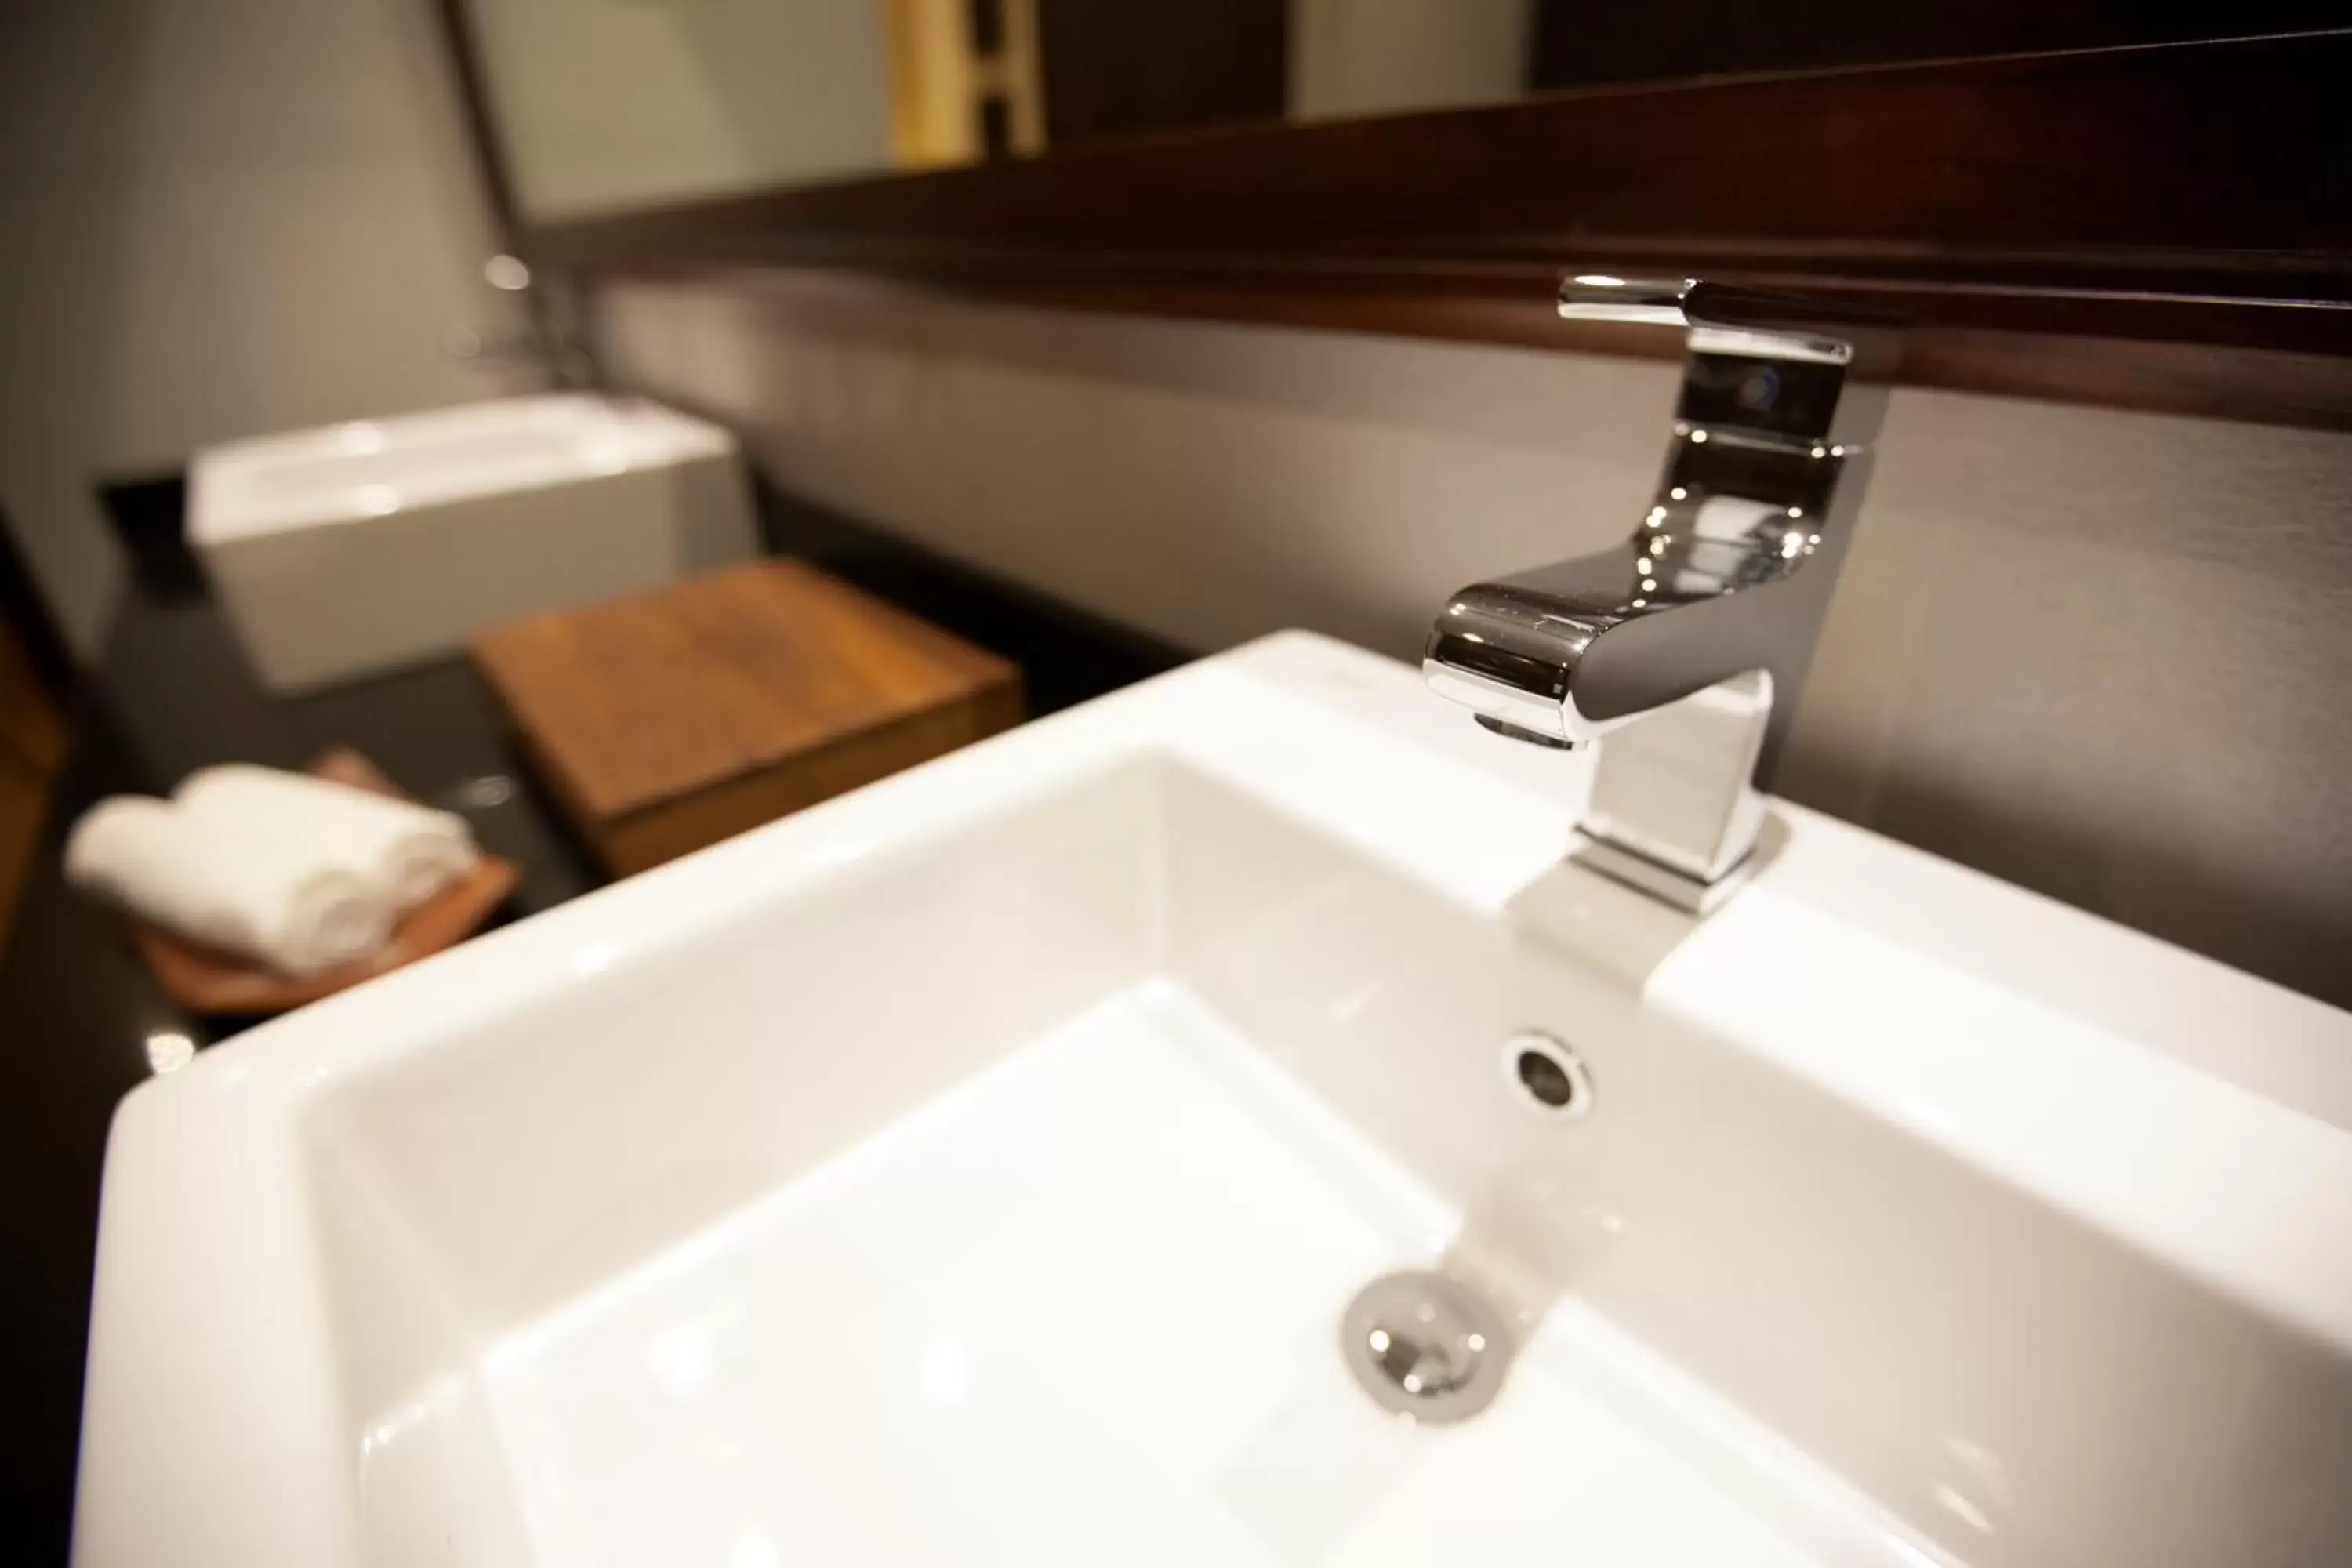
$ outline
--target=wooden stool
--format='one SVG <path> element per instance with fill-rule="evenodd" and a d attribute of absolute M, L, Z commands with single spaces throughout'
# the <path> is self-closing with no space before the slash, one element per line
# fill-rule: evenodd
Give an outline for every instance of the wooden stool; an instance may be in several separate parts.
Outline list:
<path fill-rule="evenodd" d="M 781 559 L 736 567 L 652 592 L 510 623 L 476 639 L 472 657 L 506 708 L 562 809 L 614 876 L 632 874 L 1015 725 L 1023 714 L 1017 668 L 806 565 Z"/>

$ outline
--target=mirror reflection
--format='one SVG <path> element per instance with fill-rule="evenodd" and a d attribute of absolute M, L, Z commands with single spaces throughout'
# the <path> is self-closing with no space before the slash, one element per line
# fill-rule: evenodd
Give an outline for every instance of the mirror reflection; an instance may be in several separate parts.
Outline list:
<path fill-rule="evenodd" d="M 954 166 L 1211 127 L 1319 121 L 1493 104 L 1539 92 L 1609 83 L 2159 40 L 2179 24 L 2082 0 L 1972 6 L 1957 16 L 1836 0 L 1796 0 L 1765 8 L 1739 0 L 1664 0 L 1637 8 L 1572 0 L 444 0 L 457 8 L 523 221 L 544 224 L 770 188 Z"/>

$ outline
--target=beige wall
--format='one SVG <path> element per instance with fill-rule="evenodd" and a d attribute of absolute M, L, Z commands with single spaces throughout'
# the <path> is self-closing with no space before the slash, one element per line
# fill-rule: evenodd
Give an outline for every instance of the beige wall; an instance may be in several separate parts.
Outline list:
<path fill-rule="evenodd" d="M 0 7 L 0 506 L 72 642 L 93 648 L 111 602 L 120 563 L 92 491 L 99 478 L 179 465 L 199 446 L 232 437 L 464 400 L 495 389 L 449 358 L 445 341 L 461 329 L 499 324 L 507 307 L 478 281 L 490 240 L 426 6 L 408 0 L 40 0 Z"/>
<path fill-rule="evenodd" d="M 1294 120 L 1315 120 L 1500 102 L 1526 93 L 1535 21 L 1532 0 L 1290 0 L 1287 110 Z"/>
<path fill-rule="evenodd" d="M 703 197 L 760 185 L 882 172 L 892 165 L 882 0 L 471 0 L 488 82 L 521 207 L 535 218 L 553 218 Z"/>
<path fill-rule="evenodd" d="M 1941 394 L 1901 393 L 1892 407 L 1870 503 L 1802 708 L 1783 787 L 1799 798 L 2340 1003 L 2352 1003 L 2352 437 Z M 636 283 L 610 289 L 604 314 L 613 364 L 630 380 L 738 423 L 770 471 L 794 490 L 1203 650 L 1296 624 L 1411 657 L 1442 595 L 1475 578 L 1616 539 L 1650 494 L 1675 383 L 1668 366 L 1505 349 L 1015 310 L 856 287 L 769 280 L 731 289 Z"/>

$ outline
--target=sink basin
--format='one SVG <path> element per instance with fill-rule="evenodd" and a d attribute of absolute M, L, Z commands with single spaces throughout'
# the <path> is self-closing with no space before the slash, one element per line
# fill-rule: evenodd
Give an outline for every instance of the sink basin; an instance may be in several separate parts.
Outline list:
<path fill-rule="evenodd" d="M 749 496 L 733 437 L 719 427 L 645 401 L 563 394 L 500 400 L 232 443 L 203 451 L 192 467 L 188 532 L 252 666 L 269 689 L 293 692 L 460 651 L 473 633 L 507 620 L 638 590 L 751 557 L 757 547 Z"/>
<path fill-rule="evenodd" d="M 109 1147 L 79 1502 L 77 1562 L 97 1564 L 1142 1563 L 2312 1564 L 2352 1560 L 2352 1017 L 1781 802 L 1753 884 L 1702 922 L 1561 863 L 1588 764 L 1485 735 L 1387 660 L 1288 633 L 1041 721 L 529 921 L 241 1037 L 127 1099 Z M 1495 1405 L 1460 1426 L 1415 1425 L 1379 1411 L 1340 1363 L 1339 1315 L 1374 1276 L 1442 1262 L 1514 1316 L 1521 1342 Z M 1590 1080 L 1565 1111 L 1528 1095 L 1510 1043 L 1527 1030 L 1553 1037 Z"/>

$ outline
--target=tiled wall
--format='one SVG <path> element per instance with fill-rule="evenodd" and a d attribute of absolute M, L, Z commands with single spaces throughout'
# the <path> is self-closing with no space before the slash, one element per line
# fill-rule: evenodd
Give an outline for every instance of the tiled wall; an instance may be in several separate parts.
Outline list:
<path fill-rule="evenodd" d="M 1895 398 L 1870 498 L 1779 785 L 1793 797 L 2336 1002 L 2352 1002 L 2352 436 L 1909 391 Z M 1492 348 L 1011 310 L 853 285 L 763 277 L 719 284 L 618 282 L 603 299 L 609 364 L 625 382 L 728 418 L 780 483 L 959 556 L 1203 650 L 1298 624 L 1411 658 L 1441 596 L 1464 582 L 1612 542 L 1647 502 L 1675 384 L 1667 365 Z"/>

